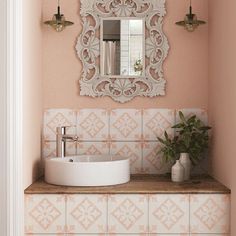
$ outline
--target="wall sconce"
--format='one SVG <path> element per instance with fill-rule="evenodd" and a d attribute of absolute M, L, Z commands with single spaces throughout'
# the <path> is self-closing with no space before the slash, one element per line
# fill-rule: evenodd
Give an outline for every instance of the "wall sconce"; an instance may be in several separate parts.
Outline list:
<path fill-rule="evenodd" d="M 182 21 L 176 22 L 176 24 L 183 27 L 189 32 L 193 32 L 199 25 L 206 24 L 206 22 L 201 20 L 198 20 L 196 14 L 193 14 L 192 11 L 192 7 L 191 0 L 190 1 L 189 13 L 185 15 L 184 21 Z"/>
<path fill-rule="evenodd" d="M 55 30 L 57 31 L 55 32 L 60 32 L 64 30 L 66 26 L 69 26 L 74 24 L 73 22 L 67 21 L 66 20 L 63 14 L 61 14 L 60 9 L 60 4 L 59 0 L 58 1 L 57 13 L 53 15 L 52 20 L 46 21 L 44 23 L 50 26 Z"/>

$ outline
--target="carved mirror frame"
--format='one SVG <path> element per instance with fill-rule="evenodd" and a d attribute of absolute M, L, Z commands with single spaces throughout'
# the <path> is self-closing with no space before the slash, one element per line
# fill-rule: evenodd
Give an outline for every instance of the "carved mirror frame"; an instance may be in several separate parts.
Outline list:
<path fill-rule="evenodd" d="M 163 63 L 169 51 L 169 46 L 167 38 L 163 32 L 162 28 L 163 24 L 163 19 L 166 13 L 165 4 L 165 0 L 81 0 L 81 5 L 80 14 L 82 18 L 82 31 L 77 41 L 76 46 L 77 54 L 81 61 L 83 67 L 80 82 L 80 95 L 95 97 L 109 96 L 114 100 L 122 103 L 127 102 L 137 96 L 154 97 L 154 96 L 165 95 L 165 87 L 166 81 L 163 74 Z M 100 29 L 101 19 L 108 17 L 123 17 L 124 19 L 128 17 L 137 17 L 145 19 L 145 76 L 137 77 L 127 76 L 127 78 L 117 78 L 104 76 L 100 75 L 100 38 Z"/>

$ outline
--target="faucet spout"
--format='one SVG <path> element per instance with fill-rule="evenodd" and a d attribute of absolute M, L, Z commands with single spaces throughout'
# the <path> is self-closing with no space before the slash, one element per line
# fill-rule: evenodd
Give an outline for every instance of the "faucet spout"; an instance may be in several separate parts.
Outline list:
<path fill-rule="evenodd" d="M 73 142 L 78 141 L 78 137 L 75 135 L 67 135 L 66 132 L 66 126 L 61 126 L 63 127 L 57 127 L 56 144 L 56 153 L 57 157 L 59 157 L 64 158 L 66 155 L 66 140 L 75 141 Z"/>

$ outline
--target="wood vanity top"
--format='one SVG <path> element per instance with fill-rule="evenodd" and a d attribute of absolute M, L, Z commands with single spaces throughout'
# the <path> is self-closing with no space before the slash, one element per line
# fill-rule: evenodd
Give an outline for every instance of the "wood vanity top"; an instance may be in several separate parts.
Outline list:
<path fill-rule="evenodd" d="M 224 194 L 229 194 L 230 190 L 226 187 L 211 177 L 209 176 L 203 176 L 193 177 L 190 181 L 182 183 L 174 183 L 170 181 L 170 176 L 148 175 L 133 175 L 129 183 L 114 186 L 96 187 L 77 187 L 59 186 L 48 184 L 42 179 L 39 180 L 34 183 L 25 190 L 25 194 L 149 194 L 153 194 L 157 193 L 162 194 Z"/>

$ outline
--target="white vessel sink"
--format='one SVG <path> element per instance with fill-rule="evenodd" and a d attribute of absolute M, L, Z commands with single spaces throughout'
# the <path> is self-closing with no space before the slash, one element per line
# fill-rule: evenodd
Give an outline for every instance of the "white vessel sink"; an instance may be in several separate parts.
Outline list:
<path fill-rule="evenodd" d="M 69 186 L 103 186 L 120 184 L 128 182 L 130 179 L 130 173 L 129 158 L 124 158 L 119 156 L 109 155 L 81 155 L 79 156 L 74 156 L 62 158 L 50 158 L 45 161 L 45 181 L 51 184 Z"/>

